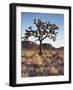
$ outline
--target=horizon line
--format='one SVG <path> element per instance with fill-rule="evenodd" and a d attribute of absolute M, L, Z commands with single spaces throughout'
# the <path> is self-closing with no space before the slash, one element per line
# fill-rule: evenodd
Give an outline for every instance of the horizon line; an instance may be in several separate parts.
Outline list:
<path fill-rule="evenodd" d="M 58 47 L 54 46 L 50 43 L 41 43 L 44 44 L 49 44 L 55 48 L 60 48 L 65 46 L 60 46 Z M 24 41 L 32 42 L 38 45 L 41 45 L 33 41 L 27 40 L 21 40 L 21 42 Z"/>

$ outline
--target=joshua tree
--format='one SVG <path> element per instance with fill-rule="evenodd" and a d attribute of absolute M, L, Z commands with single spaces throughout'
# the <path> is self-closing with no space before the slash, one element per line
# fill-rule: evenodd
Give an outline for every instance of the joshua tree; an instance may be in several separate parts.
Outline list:
<path fill-rule="evenodd" d="M 29 26 L 27 30 L 26 28 L 26 31 L 24 35 L 24 37 L 21 37 L 25 39 L 23 40 L 29 40 L 27 39 L 31 36 L 34 36 L 35 40 L 35 41 L 39 41 L 40 43 L 40 48 L 39 46 L 40 52 L 39 50 L 39 55 L 43 54 L 42 53 L 41 48 L 42 50 L 42 41 L 47 38 L 52 39 L 53 39 L 54 42 L 56 39 L 56 34 L 59 32 L 55 31 L 59 29 L 57 25 L 56 27 L 56 24 L 52 24 L 49 22 L 42 22 L 42 20 L 38 19 L 39 20 L 34 19 L 33 22 L 35 25 L 37 29 L 33 30 L 35 29 L 32 29 L 31 25 L 30 28 Z"/>

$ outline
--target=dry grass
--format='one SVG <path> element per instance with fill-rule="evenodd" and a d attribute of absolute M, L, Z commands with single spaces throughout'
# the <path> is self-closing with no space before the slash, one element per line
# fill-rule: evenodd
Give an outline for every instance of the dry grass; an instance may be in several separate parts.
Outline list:
<path fill-rule="evenodd" d="M 22 77 L 33 76 L 45 76 L 49 75 L 47 76 L 52 75 L 63 75 L 64 73 L 64 51 L 60 51 L 52 50 L 54 51 L 50 50 L 51 51 L 46 50 L 42 50 L 43 52 L 43 54 L 41 56 L 37 53 L 40 51 L 36 51 L 32 50 L 34 51 L 28 50 L 22 50 L 21 56 L 22 54 L 22 58 L 21 65 L 22 63 L 21 68 L 21 73 Z"/>

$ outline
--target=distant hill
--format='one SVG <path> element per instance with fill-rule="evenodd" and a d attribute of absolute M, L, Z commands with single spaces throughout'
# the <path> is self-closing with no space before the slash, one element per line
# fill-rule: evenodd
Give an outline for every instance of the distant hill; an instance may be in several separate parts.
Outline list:
<path fill-rule="evenodd" d="M 64 50 L 64 47 L 59 47 L 61 48 L 57 48 L 57 50 Z"/>
<path fill-rule="evenodd" d="M 39 44 L 36 43 L 32 41 L 23 41 L 21 42 L 22 44 L 22 49 L 39 49 Z M 55 50 L 55 49 L 59 50 L 63 50 L 64 48 L 65 47 L 56 48 L 50 44 L 44 43 L 42 45 L 43 50 L 44 49 Z"/>
<path fill-rule="evenodd" d="M 45 49 L 55 50 L 57 48 L 54 47 L 50 44 L 44 43 L 43 45 L 42 43 L 42 48 Z"/>
<path fill-rule="evenodd" d="M 35 49 L 39 47 L 39 45 L 34 42 L 30 41 L 23 41 L 21 42 L 22 44 L 22 48 L 27 49 Z"/>

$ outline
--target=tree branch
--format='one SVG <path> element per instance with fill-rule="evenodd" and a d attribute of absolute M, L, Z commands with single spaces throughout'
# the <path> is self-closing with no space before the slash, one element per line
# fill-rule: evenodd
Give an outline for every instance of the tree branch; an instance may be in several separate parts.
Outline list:
<path fill-rule="evenodd" d="M 49 37 L 48 34 L 50 33 L 47 33 L 47 35 L 41 39 L 43 40 L 47 37 Z"/>

